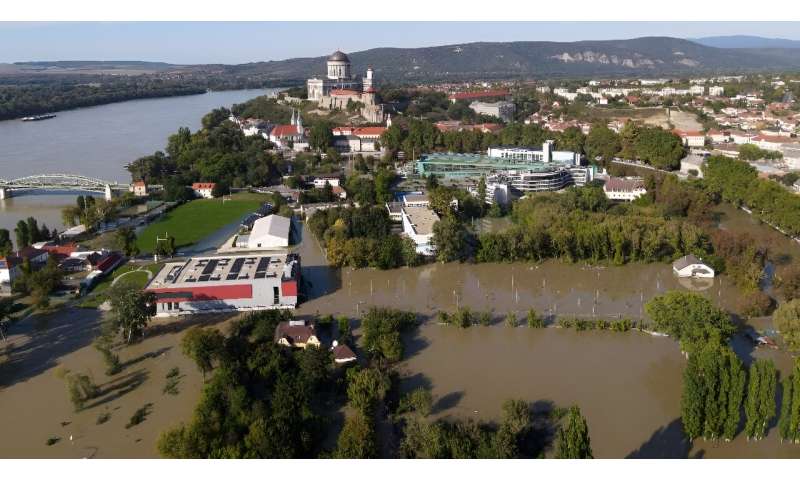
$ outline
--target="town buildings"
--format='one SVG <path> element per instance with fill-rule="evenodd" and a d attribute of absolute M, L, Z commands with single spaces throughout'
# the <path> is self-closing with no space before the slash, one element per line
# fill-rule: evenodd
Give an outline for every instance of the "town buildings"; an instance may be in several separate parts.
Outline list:
<path fill-rule="evenodd" d="M 308 147 L 308 141 L 306 135 L 306 129 L 303 124 L 302 118 L 299 112 L 293 109 L 290 124 L 275 125 L 270 131 L 267 139 L 274 144 L 277 148 L 286 149 L 302 150 Z"/>
<path fill-rule="evenodd" d="M 208 257 L 197 257 L 165 264 L 144 289 L 156 295 L 156 315 L 162 317 L 184 314 L 293 308 L 297 305 L 301 274 L 300 257 L 295 254 L 262 255 L 244 254 L 239 255 Z"/>
<path fill-rule="evenodd" d="M 491 116 L 498 118 L 505 122 L 510 122 L 513 118 L 515 110 L 515 106 L 513 103 L 506 101 L 502 101 L 490 103 L 484 102 L 477 101 L 470 103 L 469 107 L 477 114 Z"/>
<path fill-rule="evenodd" d="M 387 127 L 377 126 L 358 127 L 352 126 L 333 127 L 332 132 L 334 136 L 333 145 L 338 150 L 348 152 L 376 152 L 380 151 L 380 137 L 385 131 Z"/>

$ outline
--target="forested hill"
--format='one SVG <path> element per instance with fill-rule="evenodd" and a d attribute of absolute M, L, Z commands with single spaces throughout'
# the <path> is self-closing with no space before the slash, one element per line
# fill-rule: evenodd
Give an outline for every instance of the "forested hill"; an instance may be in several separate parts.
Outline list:
<path fill-rule="evenodd" d="M 379 48 L 349 53 L 355 72 L 361 72 L 371 64 L 380 78 L 396 81 L 538 77 L 629 76 L 664 75 L 689 75 L 702 72 L 737 73 L 765 70 L 800 70 L 800 50 L 780 48 L 742 49 L 714 48 L 682 39 L 666 37 L 645 37 L 625 40 L 564 42 L 486 42 L 419 48 Z M 325 56 L 311 58 L 299 58 L 221 67 L 229 74 L 263 75 L 273 79 L 303 79 L 314 73 L 320 75 L 325 71 Z"/>

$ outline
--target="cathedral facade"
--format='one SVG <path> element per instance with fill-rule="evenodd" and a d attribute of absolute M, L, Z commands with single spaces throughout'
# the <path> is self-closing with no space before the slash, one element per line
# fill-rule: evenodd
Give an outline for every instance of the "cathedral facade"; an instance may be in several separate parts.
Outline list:
<path fill-rule="evenodd" d="M 352 75 L 350 58 L 342 51 L 336 51 L 327 58 L 327 74 L 325 78 L 311 78 L 307 80 L 308 100 L 317 101 L 320 108 L 331 109 L 346 109 L 348 104 L 355 102 L 362 104 L 360 111 L 361 116 L 368 122 L 381 123 L 384 119 L 383 106 L 376 103 L 375 92 L 373 85 L 374 73 L 370 66 L 367 71 L 365 77 L 358 79 Z"/>

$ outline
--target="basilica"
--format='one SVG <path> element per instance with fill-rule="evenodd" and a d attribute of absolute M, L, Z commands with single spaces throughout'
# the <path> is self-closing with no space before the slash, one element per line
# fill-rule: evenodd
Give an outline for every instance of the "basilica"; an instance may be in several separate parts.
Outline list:
<path fill-rule="evenodd" d="M 361 116 L 368 122 L 375 123 L 382 123 L 385 119 L 382 105 L 376 103 L 375 89 L 373 85 L 374 73 L 371 67 L 367 68 L 366 76 L 359 80 L 352 75 L 350 58 L 342 51 L 336 51 L 327 58 L 327 78 L 311 78 L 307 80 L 308 99 L 317 102 L 320 108 L 345 110 L 349 104 L 355 103 L 359 104 Z"/>

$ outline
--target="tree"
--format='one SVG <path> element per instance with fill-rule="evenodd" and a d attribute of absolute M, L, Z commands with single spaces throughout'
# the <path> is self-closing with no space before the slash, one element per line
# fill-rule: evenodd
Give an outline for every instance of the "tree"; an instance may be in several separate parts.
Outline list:
<path fill-rule="evenodd" d="M 134 337 L 142 335 L 144 330 L 151 318 L 155 313 L 155 297 L 153 293 L 143 291 L 130 284 L 120 283 L 112 288 L 110 295 L 112 309 L 115 314 L 116 323 L 117 327 L 121 332 L 127 343 L 131 343 Z"/>
<path fill-rule="evenodd" d="M 474 236 L 461 221 L 451 215 L 445 215 L 442 219 L 435 223 L 433 227 L 433 243 L 436 248 L 436 252 L 437 260 L 443 262 L 460 261 L 464 261 L 472 257 L 474 252 L 476 240 Z"/>
<path fill-rule="evenodd" d="M 333 140 L 332 127 L 330 123 L 326 121 L 318 121 L 311 127 L 309 135 L 309 143 L 311 147 L 317 151 L 324 151 L 332 144 Z"/>
<path fill-rule="evenodd" d="M 15 229 L 17 249 L 21 249 L 31 244 L 28 228 L 28 224 L 23 220 L 19 220 Z"/>
<path fill-rule="evenodd" d="M 621 148 L 619 135 L 601 122 L 592 126 L 585 143 L 585 149 L 587 157 L 592 160 L 599 157 L 606 163 L 611 161 L 619 152 Z"/>
<path fill-rule="evenodd" d="M 126 226 L 118 229 L 115 233 L 115 240 L 116 248 L 124 252 L 125 255 L 130 257 L 138 255 L 139 249 L 136 240 L 137 238 L 133 227 Z"/>
<path fill-rule="evenodd" d="M 486 184 L 486 180 L 484 175 L 482 175 L 479 180 L 477 188 L 477 197 L 480 203 L 480 208 L 482 215 L 485 210 L 487 188 Z"/>
<path fill-rule="evenodd" d="M 757 359 L 751 366 L 749 372 L 749 379 L 745 409 L 746 418 L 745 433 L 748 439 L 761 440 L 765 435 L 769 424 L 776 415 L 776 404 L 777 372 L 774 364 L 771 360 Z"/>
<path fill-rule="evenodd" d="M 527 323 L 528 327 L 533 328 L 541 328 L 545 327 L 543 318 L 538 315 L 534 309 L 530 309 L 527 314 Z"/>
<path fill-rule="evenodd" d="M 711 301 L 699 294 L 695 293 L 676 291 L 671 291 L 650 300 L 645 306 L 645 310 L 653 323 L 654 329 L 674 337 L 680 342 L 684 350 L 688 351 L 692 346 L 705 343 L 712 339 L 719 341 L 724 341 L 734 333 L 735 328 L 728 314 L 715 306 Z"/>
<path fill-rule="evenodd" d="M 559 430 L 556 442 L 556 458 L 563 459 L 593 459 L 588 428 L 586 420 L 582 415 L 578 406 L 571 406 L 565 419 L 565 423 Z"/>
<path fill-rule="evenodd" d="M 796 299 L 783 303 L 777 308 L 773 314 L 773 324 L 780 333 L 787 347 L 792 351 L 800 351 L 800 299 Z"/>
<path fill-rule="evenodd" d="M 0 257 L 6 257 L 10 255 L 13 250 L 13 246 L 9 231 L 6 229 L 0 229 Z"/>
<path fill-rule="evenodd" d="M 350 405 L 365 415 L 371 415 L 376 403 L 383 400 L 390 386 L 390 382 L 388 376 L 383 372 L 376 368 L 362 369 L 364 370 L 350 369 L 347 373 L 347 394 Z"/>
<path fill-rule="evenodd" d="M 212 328 L 203 328 L 196 326 L 188 329 L 181 341 L 182 352 L 188 357 L 194 360 L 203 375 L 204 380 L 206 373 L 212 369 L 214 361 L 220 356 L 223 350 L 224 338 L 222 334 L 216 329 Z"/>
<path fill-rule="evenodd" d="M 721 438 L 729 441 L 735 436 L 740 420 L 740 412 L 744 396 L 745 373 L 740 360 L 729 347 L 712 342 L 700 346 L 691 353 L 684 372 L 684 388 L 681 401 L 682 421 L 686 435 L 691 439 L 701 437 L 712 440 Z"/>
<path fill-rule="evenodd" d="M 366 415 L 361 412 L 357 412 L 347 417 L 338 438 L 336 448 L 334 452 L 334 457 L 342 459 L 359 459 L 378 458 L 378 453 L 377 440 L 373 423 Z"/>
<path fill-rule="evenodd" d="M 428 416 L 431 412 L 433 403 L 433 399 L 430 391 L 422 387 L 419 387 L 407 393 L 400 401 L 398 409 L 398 413 L 413 412 L 423 417 Z"/>
<path fill-rule="evenodd" d="M 791 374 L 784 379 L 782 386 L 782 400 L 780 417 L 778 426 L 779 434 L 781 441 L 788 441 L 794 443 L 800 443 L 800 358 L 795 358 L 794 365 Z"/>
<path fill-rule="evenodd" d="M 230 193 L 230 186 L 224 181 L 216 181 L 211 193 L 214 198 L 218 198 Z"/>

